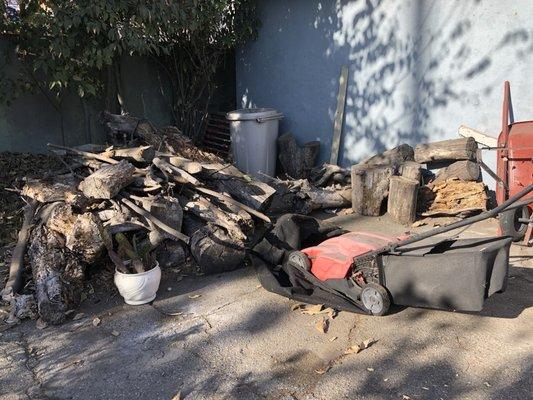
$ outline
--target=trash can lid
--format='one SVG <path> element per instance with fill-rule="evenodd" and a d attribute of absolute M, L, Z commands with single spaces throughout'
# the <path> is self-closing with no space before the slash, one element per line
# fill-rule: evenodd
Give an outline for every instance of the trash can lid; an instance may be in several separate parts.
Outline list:
<path fill-rule="evenodd" d="M 275 109 L 271 108 L 249 108 L 247 109 L 240 109 L 229 112 L 226 115 L 226 119 L 231 121 L 248 120 L 254 120 L 258 118 L 262 118 L 271 117 L 275 116 L 279 114 Z"/>

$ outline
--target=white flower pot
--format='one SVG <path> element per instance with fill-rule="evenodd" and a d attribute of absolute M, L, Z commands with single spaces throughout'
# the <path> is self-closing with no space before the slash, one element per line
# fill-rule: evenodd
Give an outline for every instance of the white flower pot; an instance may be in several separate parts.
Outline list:
<path fill-rule="evenodd" d="M 155 299 L 157 291 L 159 287 L 161 276 L 161 270 L 157 261 L 155 267 L 143 273 L 125 274 L 116 270 L 114 277 L 114 283 L 127 304 L 134 305 L 139 305 L 148 303 Z"/>

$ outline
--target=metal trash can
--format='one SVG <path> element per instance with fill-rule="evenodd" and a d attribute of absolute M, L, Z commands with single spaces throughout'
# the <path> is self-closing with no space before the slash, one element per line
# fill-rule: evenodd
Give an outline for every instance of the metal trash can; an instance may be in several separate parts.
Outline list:
<path fill-rule="evenodd" d="M 226 117 L 230 122 L 231 141 L 233 154 L 236 165 L 240 170 L 260 180 L 265 180 L 265 175 L 272 176 L 275 174 L 277 149 L 276 143 L 278 134 L 279 120 L 284 116 L 274 109 L 268 108 L 254 108 L 252 109 L 241 109 L 229 112 Z"/>

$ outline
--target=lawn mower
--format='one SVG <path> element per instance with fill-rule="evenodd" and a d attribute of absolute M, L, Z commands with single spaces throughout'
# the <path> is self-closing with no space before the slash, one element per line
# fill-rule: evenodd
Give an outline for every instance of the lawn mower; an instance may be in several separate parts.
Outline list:
<path fill-rule="evenodd" d="M 461 239 L 437 236 L 450 231 L 467 226 L 521 206 L 520 200 L 533 191 L 532 184 L 512 196 L 494 209 L 452 224 L 407 237 L 393 237 L 363 232 L 345 232 L 323 229 L 318 221 L 307 217 L 290 215 L 279 220 L 271 238 L 266 237 L 255 249 L 253 259 L 261 284 L 268 290 L 296 300 L 319 304 L 325 304 L 340 309 L 377 315 L 385 315 L 391 304 L 463 311 L 481 311 L 485 299 L 497 292 L 506 290 L 508 271 L 509 251 L 512 237 L 504 236 L 469 239 Z M 316 244 L 308 247 L 299 245 L 309 242 L 311 235 Z M 310 229 L 309 219 L 316 221 L 317 227 Z M 302 220 L 306 225 L 304 233 Z M 329 236 L 326 240 L 317 239 Z"/>

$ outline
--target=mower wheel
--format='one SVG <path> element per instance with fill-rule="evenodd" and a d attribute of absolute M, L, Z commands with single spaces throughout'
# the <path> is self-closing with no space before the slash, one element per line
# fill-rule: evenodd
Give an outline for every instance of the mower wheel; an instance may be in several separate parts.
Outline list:
<path fill-rule="evenodd" d="M 307 271 L 311 271 L 311 263 L 308 257 L 305 253 L 298 251 L 294 251 L 289 254 L 287 262 L 291 264 L 297 268 Z"/>
<path fill-rule="evenodd" d="M 368 283 L 363 286 L 360 297 L 364 307 L 373 315 L 377 316 L 381 316 L 385 314 L 389 309 L 391 303 L 389 295 L 386 289 L 382 286 L 378 284 L 374 283 Z"/>
<path fill-rule="evenodd" d="M 523 207 L 505 211 L 499 215 L 499 221 L 500 225 L 503 235 L 512 237 L 513 241 L 520 241 L 524 236 L 528 227 L 528 223 L 520 222 L 519 219 L 530 219 L 530 212 L 528 206 Z"/>

